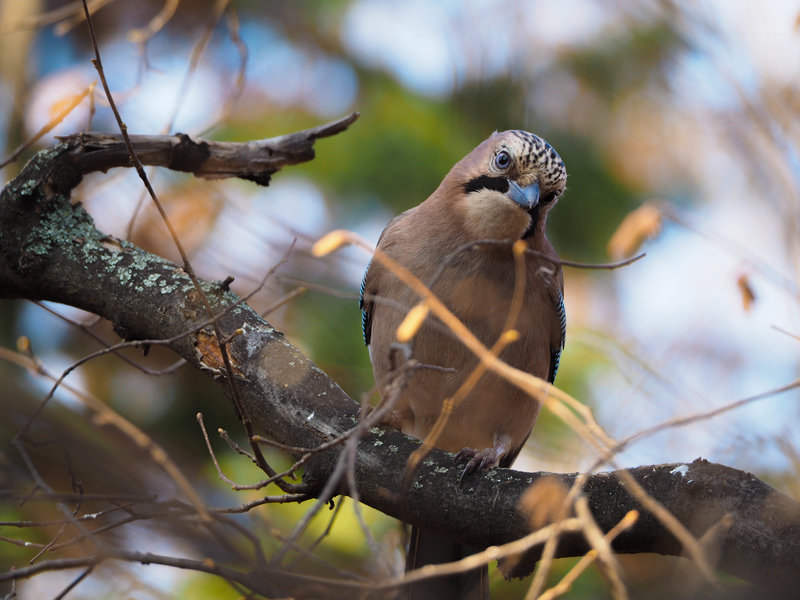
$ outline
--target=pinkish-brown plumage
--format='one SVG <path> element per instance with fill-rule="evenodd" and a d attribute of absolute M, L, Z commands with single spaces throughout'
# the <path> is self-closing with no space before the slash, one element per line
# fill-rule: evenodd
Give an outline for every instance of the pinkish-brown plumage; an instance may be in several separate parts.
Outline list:
<path fill-rule="evenodd" d="M 385 229 L 377 246 L 423 281 L 485 345 L 492 346 L 503 331 L 515 284 L 515 271 L 510 242 L 523 237 L 531 249 L 554 259 L 558 257 L 545 235 L 545 216 L 565 187 L 566 174 L 561 160 L 544 140 L 523 132 L 511 131 L 494 134 L 453 167 L 436 191 L 424 202 L 398 216 Z M 454 453 L 466 447 L 479 449 L 496 448 L 498 465 L 510 466 L 527 438 L 539 413 L 539 404 L 510 383 L 486 373 L 453 412 L 435 445 Z M 411 344 L 411 356 L 424 365 L 434 365 L 452 370 L 417 369 L 409 378 L 394 405 L 404 432 L 424 439 L 438 417 L 443 399 L 452 395 L 477 364 L 477 358 L 436 320 L 430 316 Z M 563 275 L 557 263 L 528 253 L 523 308 L 515 326 L 521 338 L 507 346 L 500 357 L 513 366 L 552 381 L 563 342 Z M 397 328 L 408 310 L 419 302 L 419 296 L 375 260 L 366 273 L 364 288 L 365 326 L 376 382 L 385 382 L 393 367 L 391 350 Z M 482 188 L 466 192 L 484 177 L 515 180 L 522 188 L 538 182 L 540 200 L 530 213 L 499 190 Z M 501 172 L 493 162 L 500 151 L 511 154 L 511 165 Z M 508 240 L 509 244 L 483 245 L 455 252 L 477 240 Z M 488 186 L 502 185 L 486 180 Z"/>
<path fill-rule="evenodd" d="M 526 275 L 522 311 L 513 326 L 520 336 L 499 354 L 510 365 L 553 382 L 564 340 L 563 276 L 555 251 L 545 235 L 546 214 L 565 189 L 566 173 L 562 160 L 548 143 L 534 135 L 520 130 L 495 133 L 454 166 L 430 197 L 388 223 L 377 247 L 420 279 L 487 347 L 492 347 L 504 330 L 516 282 L 512 243 L 522 238 L 532 252 L 525 255 Z M 395 338 L 398 325 L 421 298 L 377 260 L 373 260 L 365 275 L 362 293 L 364 332 L 382 399 L 387 401 L 386 389 L 400 390 L 394 401 L 394 419 L 404 432 L 425 440 L 439 416 L 444 399 L 452 396 L 479 363 L 476 356 L 434 317 L 429 316 L 410 343 L 398 350 Z M 495 466 L 510 466 L 530 434 L 539 413 L 540 402 L 488 371 L 456 406 L 433 445 L 472 459 L 465 472 Z M 413 598 L 443 598 L 485 597 L 484 569 L 459 577 L 444 578 L 414 588 Z M 464 553 L 448 540 L 414 529 L 408 567 L 457 559 Z M 424 366 L 405 374 L 403 386 L 384 387 L 409 356 Z"/>

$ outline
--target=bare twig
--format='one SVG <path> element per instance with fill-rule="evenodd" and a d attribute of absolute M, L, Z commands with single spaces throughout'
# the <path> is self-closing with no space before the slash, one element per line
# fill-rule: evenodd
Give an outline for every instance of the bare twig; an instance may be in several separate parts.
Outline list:
<path fill-rule="evenodd" d="M 135 425 L 114 411 L 104 403 L 90 395 L 79 391 L 66 383 L 62 386 L 75 396 L 96 413 L 97 422 L 103 424 L 111 424 L 149 454 L 152 460 L 164 470 L 175 482 L 193 503 L 199 514 L 208 517 L 204 504 L 188 480 L 162 447 Z M 26 365 L 24 361 L 16 361 L 36 373 L 56 382 L 63 380 L 63 376 L 56 378 L 46 370 L 39 360 L 34 357 L 28 348 L 30 355 Z M 27 423 L 16 435 L 13 442 L 17 447 L 21 449 L 21 442 L 33 419 L 39 414 L 42 404 Z M 8 357 L 9 353 L 6 349 L 0 348 L 0 357 Z"/>
<path fill-rule="evenodd" d="M 91 565 L 87 567 L 77 576 L 58 594 L 54 596 L 53 600 L 61 600 L 93 571 L 95 565 Z"/>
<path fill-rule="evenodd" d="M 144 28 L 131 30 L 128 37 L 135 43 L 144 44 L 156 34 L 164 28 L 174 15 L 180 3 L 180 0 L 166 0 L 160 12 L 154 17 L 150 21 Z"/>
<path fill-rule="evenodd" d="M 69 318 L 48 306 L 42 302 L 34 301 L 36 305 L 63 321 L 80 330 L 93 339 L 107 348 L 111 350 L 111 345 L 106 342 L 103 338 L 92 330 L 92 325 L 102 319 L 96 317 L 91 325 L 87 325 Z M 159 370 L 151 369 L 132 359 L 119 351 L 122 348 L 117 348 L 116 350 L 112 350 L 115 355 L 122 360 L 143 373 L 147 375 L 156 376 L 161 376 L 175 373 L 178 369 L 186 364 L 186 360 L 181 358 L 170 366 Z"/>
<path fill-rule="evenodd" d="M 526 248 L 524 253 L 542 259 L 555 266 L 567 266 L 585 269 L 604 269 L 611 270 L 627 266 L 645 257 L 646 253 L 641 253 L 632 257 L 615 262 L 594 264 L 571 261 L 557 258 L 530 248 Z M 426 283 L 429 288 L 437 281 L 444 271 L 457 257 L 465 252 L 477 250 L 484 246 L 498 246 L 511 247 L 516 242 L 512 240 L 504 240 L 485 239 L 471 241 L 460 246 L 447 255 Z"/>
<path fill-rule="evenodd" d="M 233 93 L 228 94 L 225 106 L 223 107 L 219 122 L 224 122 L 228 121 L 232 112 L 234 107 L 244 91 L 246 70 L 249 56 L 249 52 L 247 46 L 242 39 L 240 35 L 240 25 L 238 15 L 235 7 L 231 7 L 228 11 L 227 25 L 230 38 L 239 53 L 240 61 L 235 80 Z"/>
<path fill-rule="evenodd" d="M 172 130 L 179 111 L 186 96 L 191 79 L 197 68 L 200 58 L 207 47 L 214 30 L 218 24 L 230 3 L 230 0 L 216 0 L 213 8 L 210 12 L 206 27 L 194 45 L 186 71 L 179 87 L 172 113 L 164 129 L 167 133 Z M 138 35 L 146 40 L 153 36 L 163 25 L 154 19 L 148 28 L 147 32 L 144 36 L 139 32 L 131 32 L 134 39 Z M 178 0 L 173 2 L 177 6 Z M 171 14 L 167 16 L 167 21 L 171 16 Z"/>
<path fill-rule="evenodd" d="M 21 438 L 16 437 L 12 440 L 11 444 L 19 453 L 23 461 L 37 488 L 41 489 L 48 493 L 55 493 L 42 476 L 34 464 L 26 449 Z M 71 525 L 91 543 L 96 550 L 105 546 L 95 538 L 74 515 L 73 511 L 69 509 L 63 501 L 57 501 L 56 504 L 60 511 Z"/>
<path fill-rule="evenodd" d="M 609 543 L 612 538 L 606 537 L 598 526 L 590 510 L 587 499 L 582 493 L 576 500 L 574 504 L 577 517 L 581 519 L 584 525 L 583 533 L 591 547 L 595 551 L 600 562 L 610 583 L 613 597 L 617 600 L 626 600 L 628 596 L 623 580 L 622 569 Z M 624 528 L 632 526 L 638 516 L 636 514 Z M 626 520 L 624 519 L 616 526 L 618 527 Z M 610 535 L 615 529 L 611 529 Z"/>
<path fill-rule="evenodd" d="M 599 553 L 597 549 L 594 548 L 581 558 L 581 559 L 564 577 L 560 582 L 538 597 L 541 600 L 551 600 L 570 591 L 572 585 L 577 578 L 597 557 Z M 608 546 L 613 539 L 626 530 L 633 526 L 638 518 L 638 513 L 631 511 L 613 528 L 603 536 L 603 545 Z M 527 600 L 529 596 L 525 596 Z"/>
<path fill-rule="evenodd" d="M 6 159 L 0 162 L 0 169 L 15 161 L 22 153 L 57 126 L 88 96 L 92 94 L 96 85 L 96 81 L 85 88 L 81 93 L 74 95 L 68 104 L 65 106 L 46 124 L 13 151 Z"/>
<path fill-rule="evenodd" d="M 219 353 L 224 366 L 230 391 L 230 397 L 250 439 L 254 435 L 251 417 L 248 408 L 242 401 L 226 344 L 221 341 L 226 338 L 221 331 L 210 302 L 200 284 L 181 242 L 164 209 L 147 177 L 142 164 L 127 132 L 127 126 L 123 121 L 111 94 L 104 72 L 91 17 L 85 0 L 84 1 L 84 10 L 95 55 L 93 62 L 97 70 L 111 108 L 120 130 L 129 158 L 152 200 L 168 230 L 182 261 L 184 270 L 191 281 L 208 315 L 212 320 L 211 325 L 214 331 Z M 270 477 L 275 479 L 284 491 L 294 491 L 293 487 L 280 479 L 266 461 L 258 446 L 251 443 L 252 450 L 258 466 Z M 319 128 L 307 138 L 312 140 L 323 135 L 330 135 L 331 130 L 339 131 L 353 121 L 358 115 L 351 115 L 347 124 L 338 123 L 328 128 Z"/>
<path fill-rule="evenodd" d="M 304 287 L 298 287 L 269 305 L 260 312 L 261 316 L 265 317 L 288 303 L 295 298 L 303 294 L 308 290 Z"/>
<path fill-rule="evenodd" d="M 698 412 L 693 414 L 669 419 L 645 429 L 639 431 L 615 443 L 610 450 L 614 453 L 618 453 L 635 441 L 667 429 L 681 427 L 699 422 L 739 408 L 748 404 L 780 394 L 800 387 L 800 378 L 789 383 L 758 394 L 740 399 L 707 411 Z"/>

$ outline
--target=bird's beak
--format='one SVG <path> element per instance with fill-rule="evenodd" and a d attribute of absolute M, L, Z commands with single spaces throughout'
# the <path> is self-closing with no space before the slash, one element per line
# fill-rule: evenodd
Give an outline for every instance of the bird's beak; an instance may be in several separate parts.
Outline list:
<path fill-rule="evenodd" d="M 506 194 L 509 198 L 521 206 L 527 211 L 530 211 L 538 204 L 540 191 L 538 183 L 534 183 L 523 188 L 513 181 L 508 179 L 509 188 Z"/>

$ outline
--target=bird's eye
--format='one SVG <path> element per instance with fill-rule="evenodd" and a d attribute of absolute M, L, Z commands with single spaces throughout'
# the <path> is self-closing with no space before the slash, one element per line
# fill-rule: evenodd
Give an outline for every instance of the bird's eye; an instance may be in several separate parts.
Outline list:
<path fill-rule="evenodd" d="M 498 152 L 494 159 L 494 163 L 497 168 L 501 170 L 508 168 L 511 162 L 511 156 L 507 151 L 503 150 L 503 151 Z"/>

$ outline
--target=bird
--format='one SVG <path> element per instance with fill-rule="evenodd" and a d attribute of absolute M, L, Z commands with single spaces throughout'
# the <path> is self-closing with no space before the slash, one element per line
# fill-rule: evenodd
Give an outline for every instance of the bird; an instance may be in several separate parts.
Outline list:
<path fill-rule="evenodd" d="M 510 365 L 554 383 L 566 335 L 563 274 L 557 254 L 545 233 L 546 217 L 566 188 L 567 170 L 556 150 L 541 137 L 523 130 L 495 132 L 451 168 L 435 191 L 425 201 L 395 217 L 381 234 L 376 248 L 417 277 L 488 348 L 503 334 L 517 280 L 512 244 L 521 239 L 525 245 L 524 294 L 521 309 L 512 328 L 520 334 L 503 348 L 499 357 Z M 425 441 L 439 418 L 444 400 L 451 398 L 479 364 L 478 358 L 435 316 L 428 315 L 411 341 L 401 344 L 396 339 L 397 328 L 421 298 L 387 266 L 374 256 L 364 273 L 360 297 L 363 333 L 382 403 L 392 397 L 393 407 L 388 420 L 407 434 Z M 497 466 L 510 467 L 530 434 L 540 411 L 540 403 L 498 375 L 486 371 L 453 408 L 432 445 L 468 460 L 464 474 Z M 488 598 L 487 568 L 467 573 L 420 582 L 411 589 L 410 599 Z M 406 569 L 459 559 L 475 552 L 425 529 L 412 528 Z M 412 359 L 416 367 L 406 371 L 399 386 L 384 385 Z"/>

